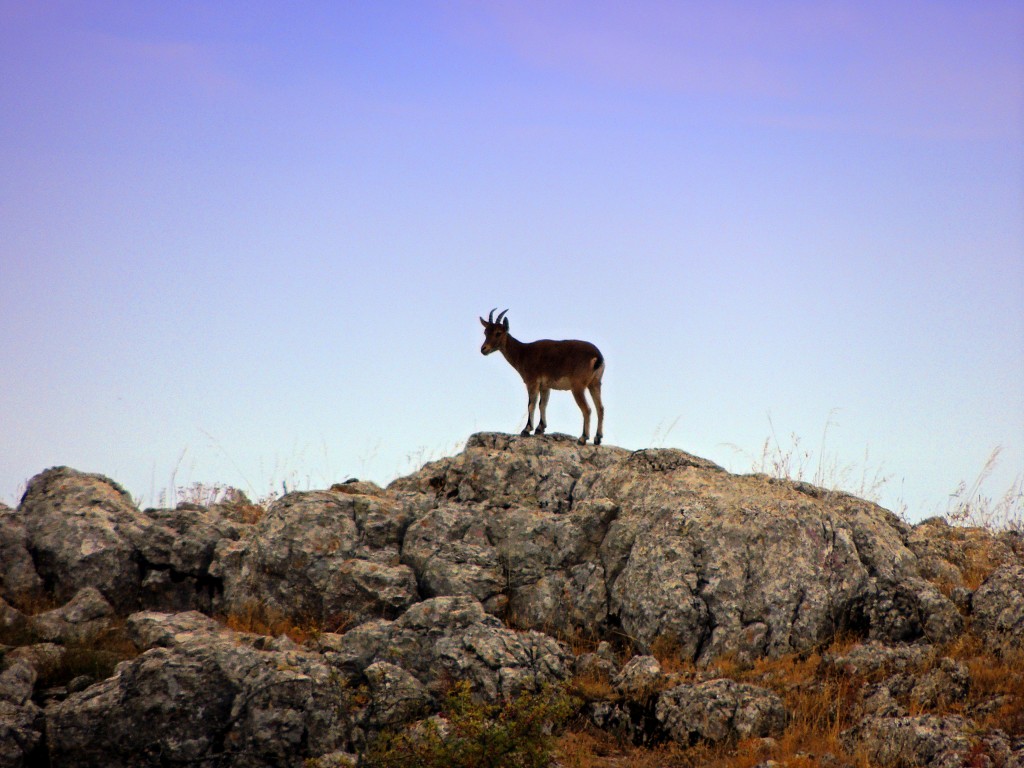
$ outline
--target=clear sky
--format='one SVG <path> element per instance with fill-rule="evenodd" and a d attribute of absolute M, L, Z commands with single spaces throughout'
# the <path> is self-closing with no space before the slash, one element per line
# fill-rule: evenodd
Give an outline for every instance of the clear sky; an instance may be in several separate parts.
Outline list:
<path fill-rule="evenodd" d="M 773 431 L 781 446 L 813 451 L 806 474 L 822 465 L 856 491 L 864 469 L 889 476 L 881 501 L 915 519 L 942 511 L 959 481 L 972 482 L 996 446 L 1004 448 L 989 487 L 998 496 L 1024 468 L 1024 3 L 1015 2 L 646 2 L 93 2 L 0 0 L 0 501 L 15 503 L 27 478 L 57 463 L 110 475 L 148 504 L 171 485 L 226 482 L 257 496 L 282 486 L 321 487 L 352 476 L 384 482 L 459 448 L 474 430 L 519 431 L 525 420 L 525 389 L 504 359 L 481 356 L 479 315 L 505 307 L 517 338 L 585 338 L 598 344 L 607 358 L 605 443 L 630 447 L 675 446 L 747 472 Z M 552 395 L 549 428 L 578 435 L 581 420 L 569 393 Z"/>

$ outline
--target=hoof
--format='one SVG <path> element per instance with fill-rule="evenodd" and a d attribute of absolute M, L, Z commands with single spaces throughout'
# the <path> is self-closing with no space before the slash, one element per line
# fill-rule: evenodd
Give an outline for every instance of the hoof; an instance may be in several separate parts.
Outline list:
<path fill-rule="evenodd" d="M 587 438 L 586 436 L 582 436 L 578 439 L 577 443 L 580 445 L 585 445 L 587 442 Z"/>
<path fill-rule="evenodd" d="M 525 428 L 521 433 L 520 432 L 521 436 L 530 436 L 531 432 L 529 428 Z"/>
<path fill-rule="evenodd" d="M 545 432 L 545 428 L 543 427 L 539 427 L 534 431 L 534 435 L 543 435 Z"/>
<path fill-rule="evenodd" d="M 596 446 L 601 445 L 602 437 L 602 435 L 596 435 L 593 444 Z"/>

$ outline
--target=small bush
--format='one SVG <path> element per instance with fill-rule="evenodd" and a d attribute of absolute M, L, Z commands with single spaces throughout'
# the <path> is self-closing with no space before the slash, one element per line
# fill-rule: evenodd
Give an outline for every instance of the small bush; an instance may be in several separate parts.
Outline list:
<path fill-rule="evenodd" d="M 544 768 L 552 762 L 556 733 L 578 709 L 578 702 L 567 694 L 563 688 L 551 686 L 494 704 L 480 703 L 474 697 L 467 682 L 456 683 L 447 696 L 441 717 L 422 722 L 397 732 L 384 732 L 372 743 L 363 760 L 363 765 L 374 768 Z"/>

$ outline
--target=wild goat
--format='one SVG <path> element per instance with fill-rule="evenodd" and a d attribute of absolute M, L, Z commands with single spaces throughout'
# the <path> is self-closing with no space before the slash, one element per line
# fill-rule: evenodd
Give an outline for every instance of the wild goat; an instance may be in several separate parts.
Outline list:
<path fill-rule="evenodd" d="M 582 445 L 589 439 L 590 423 L 590 408 L 585 397 L 585 390 L 589 390 L 597 412 L 597 429 L 594 439 L 594 445 L 601 445 L 604 411 L 601 398 L 601 382 L 605 367 L 604 357 L 594 344 L 577 340 L 540 340 L 528 343 L 520 342 L 509 334 L 509 321 L 505 316 L 507 309 L 494 318 L 494 308 L 487 319 L 479 318 L 485 330 L 485 339 L 480 352 L 486 355 L 498 350 L 522 377 L 528 392 L 528 421 L 521 435 L 529 435 L 532 428 L 534 408 L 539 399 L 539 421 L 534 434 L 544 434 L 546 427 L 546 407 L 551 389 L 571 390 L 583 416 L 583 433 L 577 442 Z"/>

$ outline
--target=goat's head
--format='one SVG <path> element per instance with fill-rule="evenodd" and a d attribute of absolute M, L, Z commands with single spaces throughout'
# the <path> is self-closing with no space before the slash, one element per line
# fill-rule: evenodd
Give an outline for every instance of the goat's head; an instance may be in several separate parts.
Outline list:
<path fill-rule="evenodd" d="M 487 355 L 497 350 L 501 350 L 503 347 L 507 338 L 509 326 L 509 321 L 504 316 L 508 310 L 503 311 L 494 319 L 494 312 L 496 308 L 491 310 L 488 319 L 479 318 L 485 330 L 485 339 L 481 349 L 482 355 Z"/>

